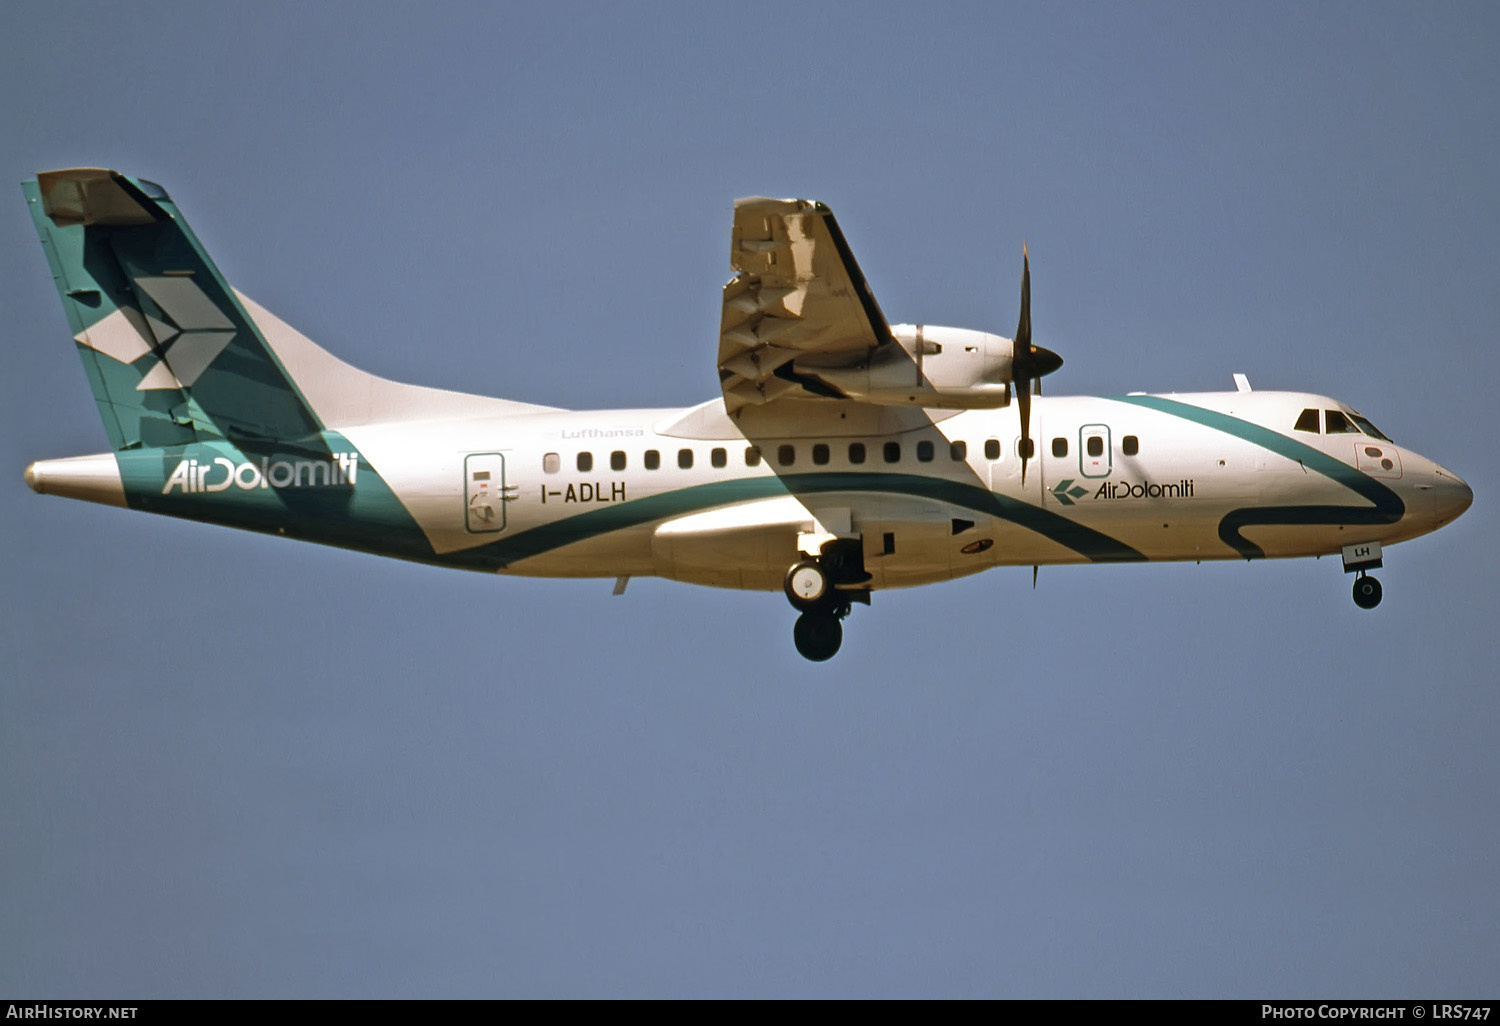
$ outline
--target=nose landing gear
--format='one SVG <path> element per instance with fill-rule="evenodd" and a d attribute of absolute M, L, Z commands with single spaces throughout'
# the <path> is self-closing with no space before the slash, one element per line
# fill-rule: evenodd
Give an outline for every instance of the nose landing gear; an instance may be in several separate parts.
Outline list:
<path fill-rule="evenodd" d="M 1382 587 L 1376 578 L 1365 573 L 1361 572 L 1356 578 L 1353 585 L 1353 600 L 1360 609 L 1373 609 L 1379 604 L 1382 598 Z"/>
<path fill-rule="evenodd" d="M 1377 541 L 1348 544 L 1342 547 L 1342 556 L 1344 572 L 1357 574 L 1353 584 L 1353 600 L 1358 607 L 1366 610 L 1375 608 L 1381 601 L 1382 589 L 1378 580 L 1368 574 L 1369 570 L 1378 569 L 1383 566 L 1381 544 Z"/>

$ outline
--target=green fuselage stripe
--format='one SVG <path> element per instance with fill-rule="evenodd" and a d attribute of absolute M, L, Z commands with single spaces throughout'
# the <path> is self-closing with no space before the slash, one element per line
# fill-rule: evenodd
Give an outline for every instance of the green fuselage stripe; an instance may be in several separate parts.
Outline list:
<path fill-rule="evenodd" d="M 1398 522 L 1405 513 L 1405 502 L 1390 488 L 1327 453 L 1266 427 L 1233 416 L 1157 396 L 1110 397 L 1116 401 L 1171 415 L 1226 433 L 1281 455 L 1333 480 L 1372 503 L 1371 507 L 1312 505 L 1248 507 L 1230 511 L 1220 521 L 1218 536 L 1247 559 L 1264 557 L 1264 549 L 1242 536 L 1242 528 L 1259 525 L 1328 525 L 1335 524 L 1384 525 Z"/>
<path fill-rule="evenodd" d="M 1034 505 L 1000 495 L 978 486 L 940 478 L 901 474 L 832 472 L 746 478 L 687 487 L 584 513 L 528 530 L 508 538 L 446 557 L 461 564 L 483 563 L 503 566 L 614 531 L 728 505 L 787 495 L 803 496 L 837 492 L 861 492 L 908 496 L 934 500 L 969 509 L 1028 528 L 1096 562 L 1139 561 L 1148 557 L 1120 541 Z"/>

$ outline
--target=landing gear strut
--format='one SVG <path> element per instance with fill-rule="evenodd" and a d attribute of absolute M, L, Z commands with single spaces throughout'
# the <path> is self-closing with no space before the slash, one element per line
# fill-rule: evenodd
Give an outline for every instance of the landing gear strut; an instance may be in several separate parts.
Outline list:
<path fill-rule="evenodd" d="M 862 585 L 871 578 L 863 569 L 863 556 L 858 539 L 836 539 L 825 544 L 818 558 L 804 558 L 789 568 L 784 579 L 784 590 L 790 602 L 801 614 L 794 625 L 793 638 L 798 652 L 806 659 L 817 662 L 826 661 L 838 652 L 842 641 L 842 621 L 849 613 L 854 601 L 869 603 L 869 591 L 858 587 L 841 590 L 838 585 Z"/>
<path fill-rule="evenodd" d="M 1373 609 L 1379 604 L 1382 598 L 1382 587 L 1376 578 L 1361 571 L 1356 578 L 1353 585 L 1353 600 L 1360 609 Z"/>

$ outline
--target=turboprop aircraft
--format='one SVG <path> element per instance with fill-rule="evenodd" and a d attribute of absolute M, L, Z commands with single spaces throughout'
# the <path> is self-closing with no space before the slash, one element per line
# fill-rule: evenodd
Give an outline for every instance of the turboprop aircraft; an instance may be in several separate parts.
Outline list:
<path fill-rule="evenodd" d="M 95 168 L 43 172 L 23 186 L 113 451 L 32 463 L 24 476 L 33 490 L 462 569 L 513 575 L 616 578 L 616 594 L 637 574 L 727 588 L 783 590 L 797 612 L 794 644 L 808 660 L 827 660 L 841 647 L 843 617 L 878 590 L 939 582 L 999 566 L 1260 558 L 1341 555 L 1359 607 L 1378 605 L 1383 546 L 1430 532 L 1459 516 L 1473 499 L 1460 477 L 1388 438 L 1348 404 L 1316 394 L 1253 391 L 1241 374 L 1231 392 L 1040 398 L 1040 381 L 1063 361 L 1031 340 L 1029 257 L 1024 252 L 1019 324 L 1013 340 L 971 329 L 888 323 L 828 206 L 807 200 L 737 200 L 716 360 L 722 394 L 693 408 L 572 411 L 388 381 L 349 367 L 228 285 L 164 189 L 146 180 Z"/>

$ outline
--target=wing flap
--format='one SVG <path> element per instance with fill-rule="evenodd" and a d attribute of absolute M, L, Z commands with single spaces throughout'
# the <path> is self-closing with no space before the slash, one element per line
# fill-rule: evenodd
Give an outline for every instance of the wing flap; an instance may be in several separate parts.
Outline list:
<path fill-rule="evenodd" d="M 738 274 L 724 287 L 718 364 L 726 405 L 731 413 L 746 405 L 762 405 L 793 392 L 807 396 L 790 366 L 794 359 L 812 357 L 819 365 L 836 366 L 865 360 L 875 348 L 894 343 L 891 331 L 829 209 L 819 202 L 753 197 L 736 201 L 731 246 L 731 265 Z"/>

